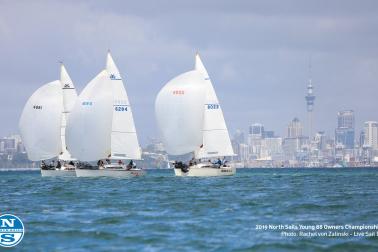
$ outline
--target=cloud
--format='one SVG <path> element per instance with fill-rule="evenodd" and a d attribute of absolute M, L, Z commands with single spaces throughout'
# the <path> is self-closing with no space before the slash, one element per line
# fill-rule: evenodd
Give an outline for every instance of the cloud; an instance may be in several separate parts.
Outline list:
<path fill-rule="evenodd" d="M 143 143 L 157 134 L 153 104 L 159 89 L 174 76 L 193 68 L 195 51 L 199 50 L 213 81 L 230 129 L 245 129 L 253 122 L 260 122 L 284 135 L 286 124 L 296 115 L 305 122 L 305 95 L 308 76 L 308 61 L 311 54 L 316 97 L 315 106 L 315 129 L 332 132 L 336 124 L 337 109 L 350 108 L 356 111 L 357 127 L 361 127 L 364 120 L 378 120 L 375 110 L 376 102 L 378 68 L 378 7 L 376 1 L 268 1 L 208 1 L 174 2 L 165 0 L 156 1 L 0 1 L 0 85 L 5 92 L 0 102 L 1 115 L 7 118 L 0 127 L 0 134 L 7 134 L 16 130 L 19 115 L 25 102 L 32 92 L 44 83 L 58 78 L 58 60 L 63 60 L 79 91 L 104 67 L 106 50 L 110 48 L 124 78 L 133 109 L 140 137 Z"/>

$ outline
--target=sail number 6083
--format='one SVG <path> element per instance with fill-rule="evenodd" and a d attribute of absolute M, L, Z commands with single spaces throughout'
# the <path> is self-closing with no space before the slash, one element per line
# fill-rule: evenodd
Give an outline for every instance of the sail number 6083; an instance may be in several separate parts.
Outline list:
<path fill-rule="evenodd" d="M 219 104 L 207 104 L 207 109 L 219 109 Z"/>

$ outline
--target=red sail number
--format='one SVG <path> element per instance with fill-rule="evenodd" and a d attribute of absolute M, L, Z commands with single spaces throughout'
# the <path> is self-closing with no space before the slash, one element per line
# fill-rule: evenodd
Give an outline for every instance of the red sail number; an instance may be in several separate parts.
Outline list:
<path fill-rule="evenodd" d="M 173 94 L 176 95 L 184 95 L 185 91 L 184 93 L 184 90 L 173 90 Z"/>

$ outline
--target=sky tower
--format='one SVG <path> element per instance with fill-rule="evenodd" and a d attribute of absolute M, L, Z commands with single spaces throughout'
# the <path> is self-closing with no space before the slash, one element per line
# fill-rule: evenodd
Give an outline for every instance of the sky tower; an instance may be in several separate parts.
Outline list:
<path fill-rule="evenodd" d="M 307 88 L 307 94 L 305 97 L 306 102 L 307 106 L 308 125 L 308 131 L 310 142 L 312 138 L 312 126 L 313 115 L 312 115 L 314 104 L 315 97 L 313 93 L 313 88 L 311 76 L 311 61 L 310 59 L 309 70 L 309 82 Z"/>

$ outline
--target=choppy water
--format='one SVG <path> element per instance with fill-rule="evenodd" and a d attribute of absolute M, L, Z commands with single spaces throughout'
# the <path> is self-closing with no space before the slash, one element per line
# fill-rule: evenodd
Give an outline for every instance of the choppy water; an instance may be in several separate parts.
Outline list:
<path fill-rule="evenodd" d="M 186 178 L 174 177 L 172 170 L 150 170 L 147 177 L 131 179 L 91 178 L 41 178 L 39 172 L 0 172 L 0 213 L 14 213 L 23 220 L 26 231 L 23 241 L 12 250 L 29 251 L 289 251 L 293 250 L 304 251 L 378 251 L 378 237 L 319 238 L 287 237 L 281 236 L 279 231 L 264 231 L 254 229 L 259 224 L 325 224 L 330 225 L 359 224 L 378 224 L 378 169 L 241 169 L 235 177 L 211 178 Z"/>

